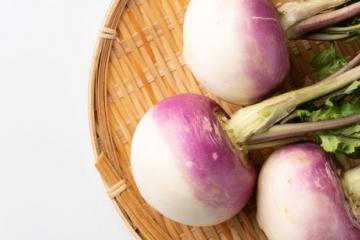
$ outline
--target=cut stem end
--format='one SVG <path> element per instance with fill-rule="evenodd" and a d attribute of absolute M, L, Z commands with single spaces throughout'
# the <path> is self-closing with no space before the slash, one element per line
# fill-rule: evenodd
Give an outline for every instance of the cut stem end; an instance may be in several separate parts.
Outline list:
<path fill-rule="evenodd" d="M 346 171 L 343 177 L 342 183 L 344 188 L 345 194 L 355 217 L 359 220 L 360 220 L 360 166 L 353 169 Z"/>

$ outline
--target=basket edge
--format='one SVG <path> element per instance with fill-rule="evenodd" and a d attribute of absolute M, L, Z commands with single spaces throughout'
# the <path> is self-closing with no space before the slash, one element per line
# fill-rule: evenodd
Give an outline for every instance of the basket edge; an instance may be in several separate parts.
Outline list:
<path fill-rule="evenodd" d="M 95 108 L 95 84 L 97 77 L 97 72 L 100 58 L 100 54 L 103 48 L 104 41 L 111 41 L 114 39 L 105 39 L 98 36 L 98 38 L 94 48 L 94 52 L 93 57 L 91 64 L 88 89 L 88 109 L 89 125 L 91 138 L 94 154 L 98 157 L 100 154 L 98 143 L 96 139 Z M 116 6 L 123 0 L 113 0 L 105 15 L 105 18 L 102 25 L 104 29 L 108 27 L 111 17 L 114 13 L 116 9 Z"/>
<path fill-rule="evenodd" d="M 93 152 L 95 156 L 95 165 L 97 160 L 101 155 L 101 151 L 99 145 L 99 143 L 97 139 L 95 106 L 95 83 L 97 79 L 97 71 L 99 67 L 100 54 L 103 50 L 104 44 L 107 41 L 113 41 L 114 39 L 110 38 L 106 38 L 98 37 L 94 50 L 93 58 L 91 64 L 88 89 L 88 113 L 89 121 L 90 135 L 92 146 Z M 129 0 L 113 0 L 105 15 L 104 23 L 102 24 L 103 28 L 111 29 L 112 26 L 109 26 L 112 18 L 118 8 L 122 6 L 121 3 L 125 6 Z M 115 200 L 111 200 L 116 210 L 133 237 L 137 240 L 141 240 L 141 238 L 135 230 L 128 221 Z M 106 186 L 105 182 L 102 179 L 104 186 Z M 110 47 L 109 51 L 112 49 Z"/>

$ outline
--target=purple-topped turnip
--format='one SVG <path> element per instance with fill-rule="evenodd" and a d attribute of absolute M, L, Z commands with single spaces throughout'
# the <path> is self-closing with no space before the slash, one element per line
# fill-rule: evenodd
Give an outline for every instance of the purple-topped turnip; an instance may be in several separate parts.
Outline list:
<path fill-rule="evenodd" d="M 360 212 L 358 207 L 360 202 L 360 167 L 345 172 L 342 176 L 338 176 L 338 170 L 334 167 L 328 154 L 323 151 L 318 145 L 310 143 L 300 143 L 286 146 L 273 153 L 265 163 L 259 175 L 257 201 L 257 218 L 260 226 L 270 240 L 346 240 L 360 240 Z"/>
<path fill-rule="evenodd" d="M 355 26 L 347 27 L 328 28 L 344 20 L 354 16 L 360 13 L 360 3 L 355 3 L 348 6 L 343 6 L 348 0 L 314 0 L 286 2 L 276 9 L 270 0 L 191 0 L 186 13 L 184 24 L 184 47 L 183 54 L 186 62 L 198 80 L 206 86 L 208 90 L 223 99 L 236 104 L 247 105 L 257 102 L 276 90 L 288 73 L 289 67 L 289 60 L 286 35 L 290 38 L 307 38 L 321 40 L 339 39 L 353 36 L 360 28 Z M 338 6 L 342 7 L 331 12 L 321 13 L 324 11 Z M 327 29 L 323 34 L 322 29 Z"/>
<path fill-rule="evenodd" d="M 248 163 L 245 146 L 248 141 L 272 143 L 272 141 L 301 135 L 300 127 L 286 124 L 276 127 L 271 131 L 273 125 L 279 122 L 295 109 L 298 105 L 347 86 L 360 77 L 360 67 L 357 67 L 335 77 L 324 80 L 314 85 L 271 98 L 255 105 L 241 109 L 230 118 L 218 104 L 204 96 L 192 94 L 179 95 L 164 100 L 147 112 L 138 125 L 133 138 L 131 152 L 131 160 L 132 172 L 137 186 L 141 194 L 150 205 L 167 217 L 181 223 L 196 226 L 206 226 L 221 223 L 238 213 L 247 202 L 254 190 L 256 175 L 252 166 Z M 345 118 L 318 123 L 302 123 L 301 128 L 307 133 L 313 131 L 346 126 L 360 120 L 360 115 L 356 115 Z M 270 132 L 270 138 L 266 132 Z"/>
<path fill-rule="evenodd" d="M 254 190 L 256 175 L 254 169 L 246 162 L 246 158 L 231 144 L 219 118 L 223 113 L 220 106 L 208 98 L 200 95 L 194 95 L 188 94 L 166 99 L 146 114 L 137 127 L 132 146 L 132 155 L 131 160 L 134 177 L 141 193 L 150 205 L 165 215 L 179 222 L 191 225 L 213 225 L 227 220 L 239 211 L 248 201 Z"/>
<path fill-rule="evenodd" d="M 286 76 L 289 69 L 289 60 L 285 35 L 278 18 L 278 14 L 270 1 L 264 0 L 248 0 L 244 1 L 236 0 L 192 0 L 187 10 L 184 25 L 184 59 L 197 78 L 201 82 L 214 94 L 230 102 L 246 105 L 256 102 L 276 89 Z"/>

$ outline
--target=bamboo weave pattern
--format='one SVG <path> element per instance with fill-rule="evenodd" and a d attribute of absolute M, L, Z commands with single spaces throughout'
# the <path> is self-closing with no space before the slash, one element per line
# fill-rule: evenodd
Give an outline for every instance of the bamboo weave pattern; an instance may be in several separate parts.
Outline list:
<path fill-rule="evenodd" d="M 157 240 L 254 240 L 265 240 L 266 238 L 256 223 L 255 214 L 256 208 L 254 200 L 238 215 L 226 223 L 213 227 L 197 228 L 181 225 L 171 221 L 157 213 L 146 204 L 139 194 L 135 186 L 131 175 L 129 157 L 131 138 L 137 124 L 144 113 L 151 107 L 166 97 L 181 93 L 191 92 L 209 96 L 219 102 L 227 112 L 231 113 L 240 107 L 224 102 L 208 93 L 196 80 L 182 58 L 182 25 L 185 11 L 188 0 L 114 0 L 99 36 L 99 40 L 94 59 L 90 91 L 90 115 L 94 146 L 97 157 L 96 165 L 108 189 L 108 193 L 120 214 L 133 232 L 136 239 Z M 283 91 L 313 83 L 309 80 L 314 74 L 308 63 L 313 56 L 321 49 L 325 47 L 324 43 L 301 41 L 289 43 L 292 64 L 290 73 L 282 88 Z M 351 44 L 339 44 L 338 46 L 342 53 L 350 59 L 360 48 L 360 44 L 355 42 Z M 271 153 L 271 149 L 251 153 L 251 158 L 258 166 Z"/>

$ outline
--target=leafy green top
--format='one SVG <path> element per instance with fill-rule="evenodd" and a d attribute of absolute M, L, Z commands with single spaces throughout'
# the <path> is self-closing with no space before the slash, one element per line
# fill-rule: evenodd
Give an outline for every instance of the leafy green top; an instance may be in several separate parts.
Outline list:
<path fill-rule="evenodd" d="M 310 63 L 313 68 L 318 72 L 320 80 L 321 79 L 323 79 L 330 75 L 334 73 L 341 68 L 346 64 L 346 61 L 342 55 L 338 53 L 336 49 L 334 44 L 333 44 L 328 48 L 326 48 L 319 53 L 319 54 L 314 57 Z"/>
<path fill-rule="evenodd" d="M 311 103 L 300 107 L 297 111 L 297 115 L 301 122 L 315 122 L 336 119 L 346 117 L 360 113 L 360 81 L 356 81 L 346 88 L 329 96 L 321 101 Z M 328 152 L 339 154 L 345 154 L 354 157 L 360 157 L 360 123 L 340 129 L 315 133 L 315 138 L 322 146 Z M 315 69 L 319 71 L 319 74 L 323 79 L 334 73 L 346 64 L 345 58 L 337 52 L 335 47 L 333 44 L 331 47 L 324 50 L 312 60 L 311 64 Z"/>

